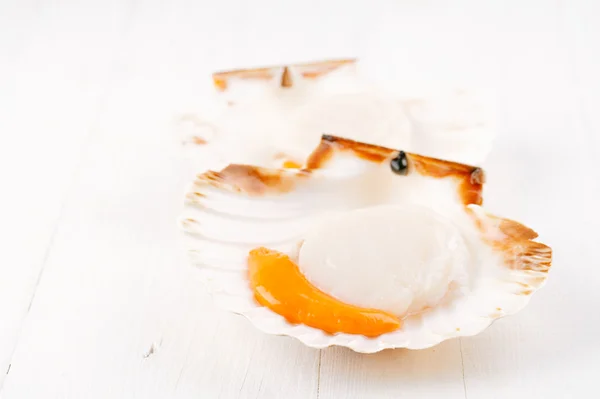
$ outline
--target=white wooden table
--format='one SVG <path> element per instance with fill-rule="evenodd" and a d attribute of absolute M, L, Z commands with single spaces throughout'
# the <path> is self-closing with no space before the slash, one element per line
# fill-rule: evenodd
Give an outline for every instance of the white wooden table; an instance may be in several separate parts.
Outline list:
<path fill-rule="evenodd" d="M 600 222 L 600 168 L 596 162 L 600 149 L 600 3 L 594 0 L 463 2 L 398 1 L 394 2 L 169 1 L 0 1 L 0 398 L 103 398 L 589 398 L 600 397 L 600 261 L 598 257 Z M 425 351 L 395 350 L 368 356 L 337 348 L 314 351 L 289 338 L 262 335 L 241 318 L 215 309 L 185 259 L 175 221 L 182 204 L 182 190 L 189 177 L 170 126 L 170 118 L 195 108 L 197 95 L 208 88 L 208 74 L 213 68 L 289 62 L 360 54 L 373 45 L 366 38 L 383 15 L 398 17 L 399 34 L 386 40 L 393 62 L 411 62 L 403 43 L 417 44 L 422 39 L 407 20 L 435 33 L 439 25 L 425 26 L 428 15 L 444 16 L 454 33 L 460 32 L 475 57 L 467 65 L 498 90 L 498 141 L 485 167 L 488 172 L 487 203 L 491 210 L 532 225 L 555 250 L 555 262 L 548 284 L 519 315 L 500 320 L 479 336 L 450 341 Z M 445 45 L 435 68 L 458 62 Z"/>

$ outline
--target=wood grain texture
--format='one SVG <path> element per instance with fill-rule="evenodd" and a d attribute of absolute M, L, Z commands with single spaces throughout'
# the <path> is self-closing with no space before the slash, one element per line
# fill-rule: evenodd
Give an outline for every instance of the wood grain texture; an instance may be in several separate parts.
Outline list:
<path fill-rule="evenodd" d="M 3 2 L 0 6 L 0 165 L 3 186 L 0 201 L 1 235 L 5 243 L 0 252 L 0 388 L 6 374 L 23 320 L 29 309 L 53 239 L 63 206 L 82 156 L 82 149 L 91 132 L 104 96 L 111 65 L 119 48 L 117 41 L 125 17 L 109 7 L 100 11 L 94 19 L 62 19 L 65 9 L 54 9 L 48 4 L 26 2 Z M 78 12 L 76 7 L 69 12 Z"/>
<path fill-rule="evenodd" d="M 85 159 L 64 209 L 35 299 L 13 358 L 11 370 L 2 393 L 8 397 L 42 397 L 49 391 L 70 397 L 168 397 L 178 392 L 205 391 L 226 396 L 278 392 L 296 385 L 298 397 L 308 397 L 316 392 L 317 352 L 305 348 L 296 342 L 259 334 L 246 322 L 234 316 L 217 312 L 203 292 L 202 286 L 185 260 L 179 244 L 179 232 L 174 222 L 180 209 L 183 175 L 177 167 L 177 150 L 171 137 L 165 134 L 167 127 L 166 120 L 143 117 L 148 114 L 158 115 L 165 100 L 154 100 L 146 80 L 135 74 L 122 77 L 123 86 L 114 89 L 96 134 L 92 136 L 84 154 Z M 274 374 L 262 365 L 267 361 L 277 370 L 289 369 L 289 373 Z M 149 100 L 133 108 L 129 106 L 140 94 Z"/>
<path fill-rule="evenodd" d="M 596 110 L 600 107 L 598 3 L 591 0 L 548 2 L 539 0 L 491 2 L 462 1 L 449 6 L 437 1 L 363 3 L 306 1 L 296 7 L 277 1 L 207 3 L 183 0 L 168 2 L 1 2 L 0 9 L 0 157 L 3 185 L 0 208 L 3 246 L 0 256 L 0 395 L 3 399 L 38 398 L 455 398 L 592 398 L 600 370 L 600 327 L 594 305 L 600 303 L 600 273 L 594 256 L 599 225 L 600 173 L 594 162 L 600 148 L 600 125 Z M 486 207 L 493 213 L 521 221 L 539 231 L 542 240 L 555 248 L 555 262 L 547 285 L 523 312 L 497 322 L 479 336 L 450 341 L 425 351 L 388 351 L 366 356 L 338 348 L 314 351 L 291 339 L 260 334 L 243 318 L 217 310 L 186 261 L 175 221 L 190 174 L 181 161 L 170 121 L 174 116 L 191 110 L 200 112 L 200 93 L 211 89 L 211 70 L 359 56 L 368 48 L 374 57 L 379 46 L 401 71 L 415 70 L 460 79 L 467 77 L 496 87 L 498 141 L 484 168 L 487 172 Z M 375 25 L 382 29 L 379 34 L 364 34 Z"/>
<path fill-rule="evenodd" d="M 402 350 L 387 350 L 371 355 L 366 355 L 353 352 L 345 348 L 329 348 L 322 351 L 319 397 L 324 399 L 343 398 L 436 398 L 465 398 L 462 374 L 462 364 L 458 339 L 440 344 L 436 347 L 420 351 Z"/>
<path fill-rule="evenodd" d="M 592 304 L 600 303 L 600 293 L 597 289 L 600 279 L 594 260 L 592 238 L 600 227 L 600 216 L 597 205 L 600 192 L 598 168 L 594 161 L 598 150 L 598 131 L 588 122 L 598 120 L 584 105 L 598 98 L 598 78 L 591 73 L 592 58 L 600 52 L 600 46 L 588 40 L 600 34 L 590 18 L 600 14 L 598 3 L 580 1 L 563 4 L 540 15 L 539 10 L 530 9 L 517 15 L 506 16 L 512 31 L 509 44 L 513 48 L 539 48 L 542 40 L 543 51 L 531 51 L 517 73 L 528 76 L 526 87 L 514 72 L 503 88 L 504 99 L 498 106 L 504 117 L 499 123 L 503 132 L 488 163 L 489 181 L 498 182 L 488 190 L 489 205 L 495 209 L 529 224 L 542 233 L 540 238 L 555 248 L 554 265 L 546 287 L 534 296 L 529 306 L 516 316 L 501 320 L 480 336 L 463 340 L 463 346 L 467 394 L 469 398 L 545 397 L 558 398 L 590 397 L 597 394 L 594 381 L 600 373 L 600 343 L 595 339 L 600 333 L 600 324 L 595 316 L 590 317 Z M 530 28 L 533 17 L 537 20 L 535 32 Z"/>

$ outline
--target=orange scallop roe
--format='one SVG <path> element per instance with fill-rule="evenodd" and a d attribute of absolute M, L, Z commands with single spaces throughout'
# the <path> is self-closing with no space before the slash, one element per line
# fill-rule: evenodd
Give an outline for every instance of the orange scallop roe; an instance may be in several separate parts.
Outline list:
<path fill-rule="evenodd" d="M 301 168 L 302 165 L 296 162 L 288 160 L 283 163 L 283 168 L 292 169 L 297 169 Z"/>
<path fill-rule="evenodd" d="M 331 333 L 340 333 L 359 334 L 370 337 L 376 337 L 382 334 L 394 331 L 402 325 L 401 320 L 393 314 L 381 310 L 364 308 L 344 303 L 321 291 L 313 285 L 303 276 L 295 262 L 286 255 L 276 251 L 261 247 L 250 251 L 248 263 L 249 280 L 257 302 L 286 318 L 290 323 L 307 325 Z"/>

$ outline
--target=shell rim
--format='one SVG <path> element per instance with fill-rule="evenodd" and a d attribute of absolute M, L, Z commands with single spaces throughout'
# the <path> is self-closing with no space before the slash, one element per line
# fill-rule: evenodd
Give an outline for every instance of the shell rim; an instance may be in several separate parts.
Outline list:
<path fill-rule="evenodd" d="M 319 343 L 311 342 L 311 335 L 305 334 L 294 334 L 294 327 L 299 326 L 288 323 L 289 327 L 284 331 L 274 332 L 259 323 L 257 319 L 243 311 L 236 311 L 215 301 L 217 293 L 207 285 L 207 289 L 213 298 L 216 306 L 247 318 L 260 331 L 273 335 L 288 335 L 296 338 L 309 347 L 320 348 L 331 346 L 344 346 L 361 353 L 373 353 L 381 350 L 394 348 L 423 349 L 434 346 L 448 339 L 475 335 L 486 329 L 496 320 L 516 313 L 528 305 L 531 295 L 545 285 L 547 278 L 547 272 L 531 289 L 529 293 L 524 295 L 519 304 L 511 309 L 493 317 L 487 317 L 484 323 L 480 323 L 478 329 L 468 332 L 458 331 L 451 336 L 431 333 L 431 339 L 427 343 L 418 345 L 404 344 L 396 344 L 362 345 L 353 343 L 366 340 L 376 342 L 378 338 L 369 338 L 359 335 L 355 341 L 340 343 L 337 338 L 342 334 L 329 334 L 326 340 Z M 249 168 L 253 170 L 267 170 L 291 173 L 295 176 L 302 175 L 310 175 L 313 171 L 324 167 L 330 157 L 322 155 L 324 147 L 329 151 L 350 151 L 355 155 L 372 162 L 384 162 L 399 151 L 369 144 L 356 142 L 334 136 L 324 135 L 319 146 L 311 155 L 305 168 L 294 172 L 284 171 L 280 169 L 259 168 L 248 165 L 237 165 L 238 167 Z M 485 214 L 501 223 L 508 223 L 507 229 L 513 232 L 516 238 L 524 242 L 530 242 L 542 247 L 545 254 L 544 262 L 546 266 L 545 273 L 549 270 L 551 263 L 551 248 L 532 240 L 537 238 L 537 233 L 521 224 L 512 220 Z M 463 179 L 479 186 L 479 192 L 484 181 L 484 172 L 479 168 L 447 161 L 411 154 L 435 165 L 442 165 L 446 170 L 468 172 L 466 176 L 459 174 Z M 464 203 L 468 207 L 472 205 L 479 206 L 477 202 Z M 200 178 L 214 172 L 208 172 L 198 175 Z M 307 328 L 325 334 L 320 330 L 300 325 Z M 214 182 L 222 188 L 223 182 Z M 427 174 L 427 168 L 419 172 Z M 272 312 L 277 318 L 282 316 Z M 365 157 L 360 154 L 371 154 Z M 197 187 L 190 189 L 196 191 Z M 229 165 L 226 169 L 234 165 Z"/>

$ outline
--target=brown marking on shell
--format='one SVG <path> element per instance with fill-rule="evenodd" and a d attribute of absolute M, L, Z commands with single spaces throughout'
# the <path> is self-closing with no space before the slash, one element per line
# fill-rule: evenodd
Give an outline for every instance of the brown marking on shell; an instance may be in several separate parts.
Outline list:
<path fill-rule="evenodd" d="M 306 164 L 306 168 L 311 170 L 320 169 L 334 156 L 335 148 L 333 143 L 323 138 L 316 149 L 310 154 L 307 160 Z"/>
<path fill-rule="evenodd" d="M 234 78 L 248 80 L 262 80 L 267 81 L 273 79 L 282 70 L 281 87 L 292 87 L 293 83 L 291 77 L 290 69 L 298 70 L 299 74 L 306 79 L 315 79 L 325 75 L 335 70 L 344 65 L 349 65 L 355 63 L 355 59 L 344 59 L 342 60 L 331 60 L 308 63 L 302 63 L 287 65 L 235 70 L 216 72 L 212 75 L 214 87 L 221 92 L 227 89 L 229 79 Z"/>
<path fill-rule="evenodd" d="M 292 191 L 295 187 L 298 179 L 308 175 L 308 173 L 303 171 L 296 171 L 292 172 L 278 169 L 271 169 L 245 165 L 231 164 L 219 172 L 209 171 L 198 176 L 198 180 L 216 187 L 246 194 L 250 196 L 262 196 L 270 194 L 282 194 Z"/>
<path fill-rule="evenodd" d="M 538 287 L 546 280 L 546 277 L 534 277 L 532 278 L 528 278 L 528 280 L 531 286 Z"/>
<path fill-rule="evenodd" d="M 206 197 L 204 194 L 198 192 L 192 191 L 194 192 L 189 192 L 185 195 L 185 199 L 186 203 L 193 205 L 197 207 L 204 208 L 205 206 L 202 200 Z"/>
<path fill-rule="evenodd" d="M 198 136 L 193 136 L 191 139 L 192 143 L 198 145 L 204 145 L 208 143 L 207 140 L 204 139 Z"/>
<path fill-rule="evenodd" d="M 188 199 L 193 200 L 197 200 L 203 198 L 207 197 L 206 196 L 205 194 L 195 191 L 193 192 L 188 192 L 186 196 Z"/>
<path fill-rule="evenodd" d="M 225 91 L 227 87 L 227 78 L 223 77 L 224 76 L 213 75 L 213 84 L 217 91 Z"/>
<path fill-rule="evenodd" d="M 301 64 L 294 65 L 299 71 L 303 78 L 310 79 L 315 79 L 327 74 L 337 69 L 342 66 L 354 64 L 357 61 L 354 59 L 344 59 L 340 60 L 333 60 L 320 62 Z"/>
<path fill-rule="evenodd" d="M 449 161 L 413 154 L 407 154 L 409 161 L 409 168 L 412 166 L 420 175 L 436 178 L 441 178 L 452 177 L 460 181 L 459 186 L 459 195 L 464 205 L 474 204 L 481 205 L 483 200 L 482 195 L 482 189 L 485 182 L 485 175 L 481 168 Z"/>
<path fill-rule="evenodd" d="M 489 215 L 489 218 L 497 223 L 497 227 L 499 228 L 502 233 L 510 237 L 518 237 L 524 239 L 529 239 L 529 240 L 537 238 L 538 234 L 533 230 L 515 221 L 508 219 L 501 218 L 494 216 Z"/>
<path fill-rule="evenodd" d="M 320 144 L 311 154 L 308 159 L 307 164 L 307 169 L 318 169 L 323 168 L 332 157 L 336 151 L 351 151 L 357 156 L 370 162 L 381 163 L 390 158 L 398 152 L 395 150 L 370 144 L 358 142 L 352 140 L 329 135 L 323 135 Z"/>
<path fill-rule="evenodd" d="M 182 125 L 187 124 L 191 125 L 195 132 L 198 133 L 198 131 L 204 132 L 204 134 L 195 134 L 193 135 L 185 134 L 185 138 L 182 142 L 182 144 L 187 145 L 187 144 L 202 145 L 208 144 L 208 140 L 203 136 L 206 134 L 210 137 L 212 133 L 213 134 L 219 130 L 213 124 L 202 119 L 196 115 L 192 114 L 186 114 L 178 117 L 178 123 Z M 211 133 L 205 133 L 207 130 Z"/>
<path fill-rule="evenodd" d="M 291 88 L 293 84 L 290 72 L 288 67 L 286 66 L 285 66 L 282 73 L 281 82 L 280 86 L 286 88 Z"/>
<path fill-rule="evenodd" d="M 199 224 L 195 219 L 189 218 L 185 218 L 187 219 L 182 220 L 182 224 L 185 226 L 190 227 L 190 225 Z"/>
<path fill-rule="evenodd" d="M 503 254 L 504 264 L 511 269 L 515 270 L 536 272 L 541 273 L 547 273 L 551 267 L 552 261 L 552 250 L 549 246 L 532 240 L 538 237 L 536 232 L 529 228 L 515 221 L 491 215 L 486 215 L 485 220 L 471 210 L 467 209 L 468 213 L 474 218 L 475 224 L 482 234 L 482 239 L 495 249 Z M 538 286 L 542 284 L 546 277 L 534 275 L 533 280 L 528 276 L 523 277 L 529 282 L 533 282 Z M 521 282 L 517 282 L 527 289 L 523 291 L 523 295 L 529 295 L 531 290 L 531 285 Z"/>
<path fill-rule="evenodd" d="M 459 182 L 459 195 L 464 205 L 474 204 L 481 205 L 482 201 L 482 189 L 486 178 L 481 168 L 410 153 L 406 153 L 409 163 L 409 174 L 413 170 L 424 176 L 435 178 L 456 178 Z M 387 161 L 398 154 L 397 150 L 328 135 L 323 135 L 319 145 L 308 158 L 307 169 L 318 169 L 324 167 L 337 151 L 351 151 L 360 158 L 375 163 L 381 163 Z"/>
<path fill-rule="evenodd" d="M 244 69 L 228 71 L 218 72 L 213 73 L 212 77 L 215 88 L 219 91 L 225 91 L 227 88 L 229 79 L 234 78 L 248 80 L 270 80 L 275 76 L 274 69 L 277 68 L 268 67 L 266 68 L 262 68 Z"/>

